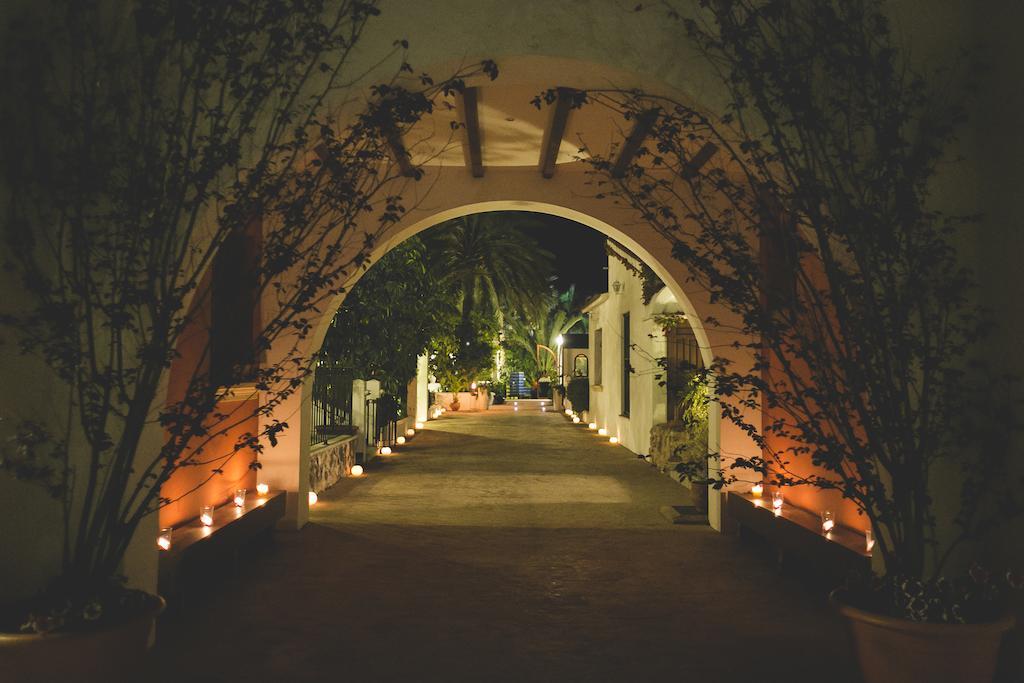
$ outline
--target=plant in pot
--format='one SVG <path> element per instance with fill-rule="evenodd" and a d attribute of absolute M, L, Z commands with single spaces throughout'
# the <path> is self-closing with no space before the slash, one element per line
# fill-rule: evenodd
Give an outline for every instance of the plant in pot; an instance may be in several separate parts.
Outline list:
<path fill-rule="evenodd" d="M 0 464 L 7 475 L 41 486 L 61 512 L 61 559 L 50 582 L 35 595 L 16 596 L 0 610 L 0 669 L 13 680 L 122 680 L 143 655 L 161 599 L 126 587 L 125 555 L 156 552 L 155 541 L 138 534 L 171 499 L 163 495 L 164 484 L 183 468 L 202 471 L 195 491 L 241 458 L 257 469 L 257 454 L 288 425 L 273 419 L 274 408 L 300 387 L 311 368 L 301 345 L 319 306 L 340 292 L 351 273 L 363 264 L 378 235 L 401 216 L 400 185 L 408 181 L 393 157 L 388 138 L 412 125 L 443 94 L 462 86 L 461 76 L 495 68 L 489 63 L 434 84 L 427 76 L 407 88 L 397 81 L 376 86 L 367 109 L 342 124 L 327 112 L 328 97 L 351 95 L 361 71 L 350 63 L 351 50 L 377 9 L 373 3 L 289 3 L 261 0 L 247 3 L 77 2 L 28 3 L 7 14 L 1 67 L 8 92 L 1 104 L 3 167 L 5 297 L 0 319 L 5 340 L 4 372 L 30 362 L 49 397 L 47 410 L 29 414 L 22 401 L 4 400 Z M 222 408 L 222 400 L 242 382 L 265 397 L 249 414 Z M 358 218 L 372 212 L 381 219 L 350 248 Z M 398 44 L 392 48 L 398 73 L 409 71 Z M 252 432 L 241 429 L 257 416 L 262 427 Z M 6 548 L 6 561 L 17 561 L 18 548 Z M 272 363 L 263 356 L 271 346 L 280 352 Z M 31 360 L 12 358 L 17 347 Z"/>
<path fill-rule="evenodd" d="M 590 159 L 598 192 L 632 208 L 667 239 L 698 285 L 734 317 L 736 346 L 752 360 L 744 367 L 718 358 L 705 372 L 724 419 L 736 422 L 761 448 L 761 457 L 735 459 L 720 453 L 711 462 L 709 482 L 718 489 L 746 478 L 776 486 L 807 486 L 844 498 L 873 530 L 875 577 L 834 595 L 849 623 L 866 680 L 991 681 L 1001 637 L 1012 625 L 1005 592 L 1016 580 L 986 580 L 967 569 L 984 536 L 1021 511 L 1019 466 L 1007 444 L 1019 427 L 1018 386 L 987 369 L 983 343 L 991 327 L 974 299 L 973 278 L 958 247 L 977 221 L 938 210 L 933 192 L 950 180 L 940 173 L 955 154 L 968 89 L 951 69 L 922 76 L 894 41 L 883 3 L 877 0 L 705 0 L 665 10 L 716 73 L 727 105 L 714 115 L 670 96 L 611 89 L 578 92 L 575 106 L 606 106 L 625 114 L 643 141 L 624 165 L 596 155 Z M 556 99 L 551 91 L 538 96 L 538 104 Z"/>

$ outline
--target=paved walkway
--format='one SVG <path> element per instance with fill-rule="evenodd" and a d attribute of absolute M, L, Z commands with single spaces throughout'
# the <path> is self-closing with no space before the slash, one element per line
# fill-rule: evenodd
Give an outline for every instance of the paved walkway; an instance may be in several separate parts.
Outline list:
<path fill-rule="evenodd" d="M 336 681 L 854 681 L 843 633 L 821 598 L 778 576 L 754 551 L 705 527 L 672 526 L 658 513 L 661 505 L 686 503 L 686 490 L 626 451 L 551 412 L 503 409 L 479 414 L 450 414 L 432 423 L 396 454 L 373 464 L 364 478 L 344 480 L 320 498 L 308 526 L 298 534 L 279 534 L 274 548 L 183 621 L 163 627 L 153 678 L 167 680 Z"/>

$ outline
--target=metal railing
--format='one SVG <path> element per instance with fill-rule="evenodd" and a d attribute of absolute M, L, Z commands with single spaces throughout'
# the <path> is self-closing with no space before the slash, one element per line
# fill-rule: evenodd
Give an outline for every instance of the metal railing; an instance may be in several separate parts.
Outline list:
<path fill-rule="evenodd" d="M 366 437 L 366 444 L 371 447 L 395 445 L 398 434 L 397 425 L 401 407 L 395 398 L 386 395 L 376 399 L 367 399 L 365 405 L 363 430 Z"/>
<path fill-rule="evenodd" d="M 319 367 L 314 370 L 314 377 L 312 397 L 312 426 L 310 434 L 311 445 L 325 442 L 338 435 L 354 433 L 352 427 L 352 387 L 353 381 L 351 373 L 343 369 L 327 367 Z"/>

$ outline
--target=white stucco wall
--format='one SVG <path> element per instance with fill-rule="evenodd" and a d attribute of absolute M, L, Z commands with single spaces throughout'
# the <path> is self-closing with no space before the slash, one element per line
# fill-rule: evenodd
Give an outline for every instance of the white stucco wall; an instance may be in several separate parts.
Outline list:
<path fill-rule="evenodd" d="M 670 290 L 664 289 L 648 304 L 643 304 L 641 281 L 631 273 L 616 258 L 609 258 L 608 276 L 609 288 L 607 297 L 590 310 L 590 354 L 596 363 L 595 339 L 597 330 L 602 330 L 601 385 L 596 385 L 593 377 L 596 371 L 592 365 L 592 376 L 589 420 L 608 430 L 608 436 L 617 436 L 622 446 L 637 454 L 649 454 L 651 426 L 666 421 L 666 388 L 659 385 L 664 374 L 656 361 L 666 354 L 664 331 L 653 321 L 654 314 L 679 311 L 678 305 Z M 630 316 L 630 360 L 633 371 L 629 376 L 630 403 L 628 416 L 622 415 L 623 365 L 623 315 L 628 312 Z M 620 282 L 618 294 L 612 285 Z"/>

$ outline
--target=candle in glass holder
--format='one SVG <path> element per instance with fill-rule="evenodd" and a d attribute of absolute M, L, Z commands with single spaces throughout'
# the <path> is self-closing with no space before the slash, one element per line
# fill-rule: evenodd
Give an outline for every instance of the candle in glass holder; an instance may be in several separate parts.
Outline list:
<path fill-rule="evenodd" d="M 761 498 L 763 493 L 763 485 L 760 483 L 755 483 L 751 489 L 751 493 L 754 498 Z"/>
<path fill-rule="evenodd" d="M 834 513 L 829 510 L 824 510 L 821 514 L 821 524 L 822 532 L 827 535 L 834 529 L 835 525 Z"/>
<path fill-rule="evenodd" d="M 773 511 L 776 516 L 781 515 L 784 500 L 784 496 L 782 491 L 778 489 L 772 491 L 771 498 Z"/>
<path fill-rule="evenodd" d="M 865 531 L 865 545 L 867 553 L 871 553 L 875 544 L 873 533 L 871 528 L 867 528 Z"/>
<path fill-rule="evenodd" d="M 257 484 L 256 490 L 259 496 L 265 496 L 269 491 L 269 485 L 261 482 Z"/>
<path fill-rule="evenodd" d="M 245 488 L 240 488 L 235 491 L 233 498 L 234 505 L 239 508 L 243 507 L 245 502 L 246 490 Z"/>
<path fill-rule="evenodd" d="M 214 507 L 209 505 L 201 507 L 200 521 L 203 526 L 207 527 L 212 526 L 213 522 L 213 515 Z"/>
<path fill-rule="evenodd" d="M 173 529 L 169 527 L 167 528 L 161 528 L 157 541 L 158 548 L 163 551 L 169 550 L 171 546 Z"/>

